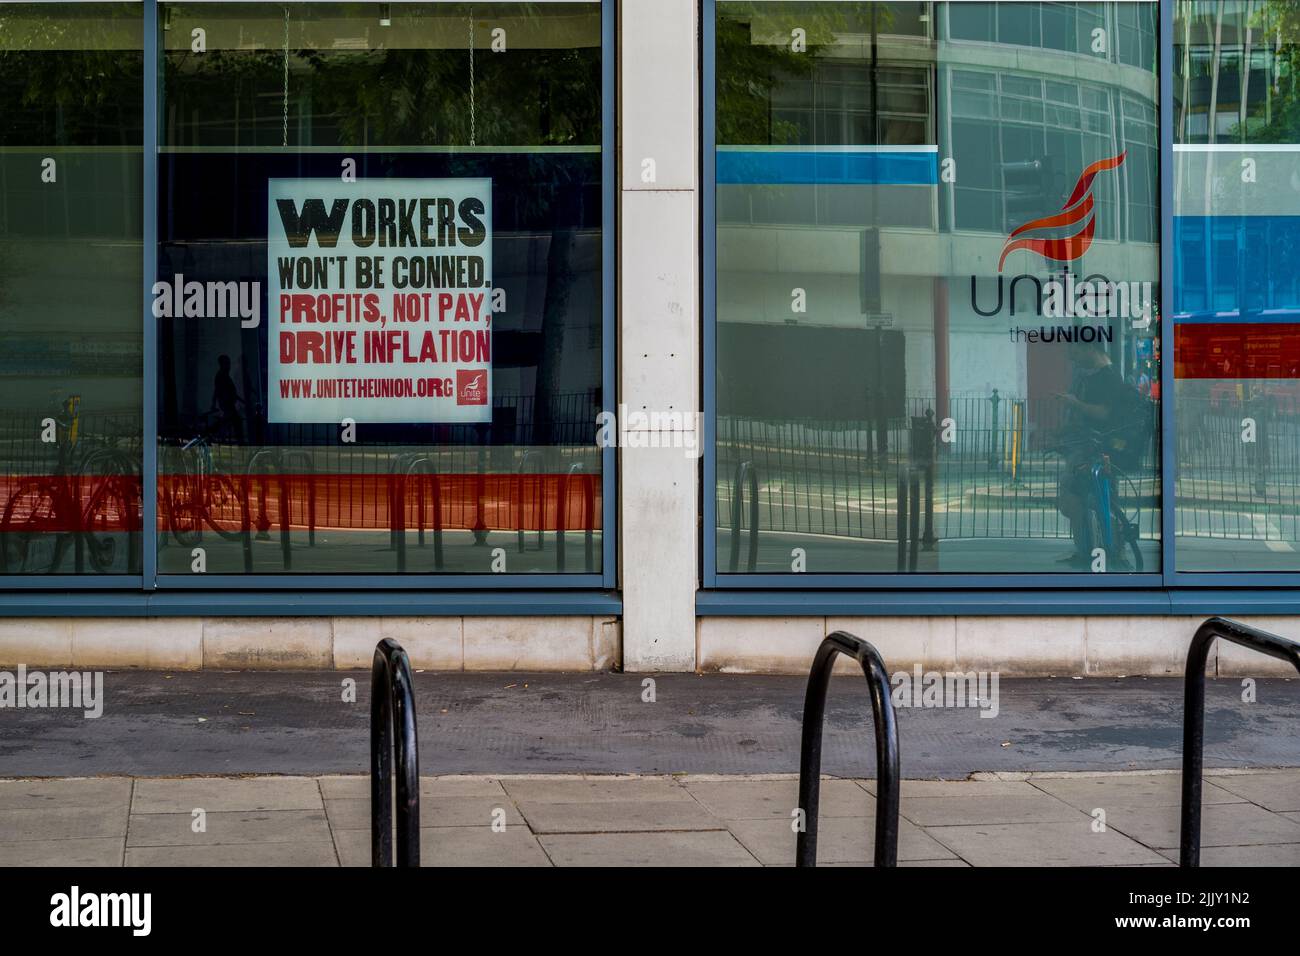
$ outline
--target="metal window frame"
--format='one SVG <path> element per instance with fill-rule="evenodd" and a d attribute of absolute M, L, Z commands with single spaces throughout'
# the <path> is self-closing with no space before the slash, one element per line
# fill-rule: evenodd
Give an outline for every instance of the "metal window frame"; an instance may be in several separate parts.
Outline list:
<path fill-rule="evenodd" d="M 1224 600 L 1244 614 L 1256 607 L 1300 609 L 1300 599 L 1289 601 L 1266 591 L 1256 597 L 1233 591 L 1175 592 L 1179 588 L 1229 588 L 1274 589 L 1300 584 L 1300 572 L 1189 572 L 1176 570 L 1175 504 L 1176 452 L 1174 379 L 1173 270 L 1173 33 L 1175 0 L 1158 0 L 1157 60 L 1158 92 L 1161 395 L 1160 428 L 1161 472 L 1161 570 L 1140 574 L 996 573 L 899 574 L 894 572 L 796 573 L 733 573 L 718 571 L 717 520 L 717 341 L 716 94 L 716 0 L 701 0 L 701 124 L 702 366 L 704 370 L 702 572 L 703 591 L 696 597 L 699 614 L 808 613 L 831 606 L 884 609 L 879 613 L 1005 613 L 1010 606 L 1036 613 L 1108 613 L 1131 613 L 1140 606 L 1147 613 L 1199 613 L 1224 607 Z M 1196 595 L 1216 595 L 1216 603 L 1204 603 Z M 889 592 L 904 592 L 906 599 L 892 600 Z M 862 592 L 858 598 L 842 593 L 851 590 Z M 759 597 L 758 589 L 776 593 Z"/>
<path fill-rule="evenodd" d="M 601 448 L 601 570 L 595 573 L 407 574 L 312 574 L 184 575 L 158 572 L 156 535 L 158 456 L 157 436 L 158 336 L 150 305 L 157 267 L 160 57 L 158 11 L 164 0 L 140 0 L 143 37 L 142 239 L 143 249 L 142 501 L 141 572 L 136 574 L 10 576 L 0 577 L 0 615 L 75 615 L 83 605 L 114 614 L 258 613 L 300 615 L 347 612 L 344 607 L 369 607 L 365 613 L 383 613 L 365 599 L 367 594 L 382 595 L 382 609 L 425 608 L 427 613 L 490 613 L 457 608 L 492 608 L 491 613 L 573 614 L 588 606 L 607 614 L 620 602 L 606 593 L 617 587 L 617 455 L 614 447 Z M 602 339 L 601 408 L 615 414 L 617 407 L 617 36 L 617 0 L 599 0 L 601 13 Z M 333 598 L 313 594 L 306 602 L 293 592 L 336 592 Z M 481 590 L 481 599 L 457 593 Z M 317 0 L 286 0 L 290 3 L 321 2 Z"/>

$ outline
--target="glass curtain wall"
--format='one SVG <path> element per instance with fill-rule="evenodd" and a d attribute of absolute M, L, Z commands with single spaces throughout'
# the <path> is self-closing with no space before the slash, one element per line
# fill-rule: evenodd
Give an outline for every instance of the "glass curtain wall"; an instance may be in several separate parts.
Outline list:
<path fill-rule="evenodd" d="M 717 573 L 1045 573 L 1072 576 L 1160 571 L 1158 8 L 1157 3 L 721 2 L 716 3 L 716 205 Z"/>

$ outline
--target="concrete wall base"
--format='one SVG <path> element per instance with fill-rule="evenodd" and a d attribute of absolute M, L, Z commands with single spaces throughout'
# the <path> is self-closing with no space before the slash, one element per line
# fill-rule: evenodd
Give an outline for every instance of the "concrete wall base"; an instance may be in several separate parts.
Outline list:
<path fill-rule="evenodd" d="M 1050 616 L 801 618 L 707 617 L 697 620 L 697 663 L 701 672 L 806 674 L 818 645 L 826 634 L 842 629 L 874 643 L 891 671 L 909 670 L 918 664 L 925 670 L 997 671 L 1003 677 L 1034 676 L 1178 676 L 1183 673 L 1188 646 L 1203 617 Z M 1290 665 L 1224 642 L 1216 642 L 1206 673 L 1219 676 L 1298 676 Z M 1235 618 L 1286 637 L 1300 638 L 1300 617 L 1259 617 Z M 849 674 L 857 665 L 842 658 L 836 667 Z"/>
<path fill-rule="evenodd" d="M 146 619 L 46 618 L 0 620 L 0 667 L 135 668 L 159 670 L 242 669 L 325 670 L 369 669 L 376 642 L 388 636 L 401 642 L 416 669 L 448 671 L 606 671 L 621 664 L 620 624 L 615 618 L 574 616 L 570 617 L 515 617 L 155 618 Z"/>
<path fill-rule="evenodd" d="M 367 670 L 376 641 L 391 636 L 403 644 L 417 669 L 444 671 L 603 671 L 622 667 L 622 623 L 610 617 L 466 617 L 210 618 L 14 618 L 0 620 L 0 668 L 28 667 L 133 668 L 161 670 L 240 669 L 321 670 Z M 1188 643 L 1203 617 L 797 617 L 707 617 L 696 620 L 698 671 L 805 675 L 817 646 L 830 631 L 845 630 L 871 641 L 882 653 L 890 670 L 995 671 L 1004 676 L 1179 676 L 1183 671 Z M 1219 676 L 1297 676 L 1285 663 L 1220 642 L 1212 653 L 1207 673 Z M 1241 617 L 1243 621 L 1285 636 L 1300 637 L 1300 617 Z M 839 670 L 850 674 L 856 665 L 842 659 Z"/>

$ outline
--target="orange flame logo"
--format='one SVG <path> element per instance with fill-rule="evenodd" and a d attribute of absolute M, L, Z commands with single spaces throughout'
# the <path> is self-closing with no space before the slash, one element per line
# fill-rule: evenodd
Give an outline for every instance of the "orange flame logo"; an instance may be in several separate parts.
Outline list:
<path fill-rule="evenodd" d="M 1034 220 L 1018 227 L 1009 235 L 1001 254 L 998 269 L 1001 273 L 1006 259 L 1011 252 L 1024 249 L 1055 261 L 1072 261 L 1081 257 L 1091 245 L 1095 229 L 1094 203 L 1091 187 L 1098 173 L 1116 168 L 1124 162 L 1126 155 L 1125 151 L 1116 156 L 1100 160 L 1087 167 L 1080 176 L 1075 187 L 1060 213 Z M 1015 238 L 1031 230 L 1072 226 L 1086 219 L 1085 225 L 1071 235 L 1053 238 Z"/>

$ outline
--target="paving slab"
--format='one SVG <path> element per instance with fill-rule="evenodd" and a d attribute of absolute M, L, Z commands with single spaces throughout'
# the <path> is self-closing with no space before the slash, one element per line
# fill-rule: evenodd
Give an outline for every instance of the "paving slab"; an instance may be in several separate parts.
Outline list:
<path fill-rule="evenodd" d="M 1277 811 L 1300 811 L 1300 770 L 1279 770 L 1247 774 L 1227 774 L 1215 776 L 1213 780 L 1217 786 L 1270 810 Z"/>
<path fill-rule="evenodd" d="M 523 825 L 524 820 L 512 801 L 502 792 L 499 796 L 431 797 L 422 793 L 420 801 L 420 819 L 422 827 L 489 827 L 500 818 L 506 825 Z M 371 822 L 370 799 L 326 799 L 326 805 L 330 826 L 336 829 L 369 829 Z"/>
<path fill-rule="evenodd" d="M 625 801 L 599 801 L 590 803 L 519 802 L 519 809 L 533 833 L 578 833 L 701 830 L 724 829 L 722 821 L 710 814 L 687 794 L 686 799 L 658 800 L 629 799 Z"/>
<path fill-rule="evenodd" d="M 956 857 L 938 860 L 920 860 L 898 861 L 898 868 L 935 867 L 971 868 L 969 864 Z M 874 863 L 864 862 L 819 862 L 818 867 L 861 868 L 871 868 Z M 789 866 L 793 867 L 792 861 Z"/>
<path fill-rule="evenodd" d="M 1181 778 L 1179 774 L 1167 773 L 1151 775 L 1120 774 L 1099 776 L 1054 776 L 1032 775 L 1029 780 L 1033 787 L 1046 792 L 1071 805 L 1088 812 L 1096 808 L 1112 809 L 1122 807 L 1181 807 Z M 1203 778 L 1202 789 L 1203 805 L 1242 802 L 1243 798 L 1217 785 L 1223 778 Z"/>
<path fill-rule="evenodd" d="M 193 809 L 201 808 L 209 812 L 265 810 L 324 810 L 319 784 L 313 777 L 286 777 L 147 779 L 137 780 L 131 807 L 133 813 L 190 813 Z"/>
<path fill-rule="evenodd" d="M 0 843 L 0 867 L 41 866 L 91 867 L 117 867 L 123 864 L 124 842 L 122 838 L 79 838 L 15 843 Z"/>
<path fill-rule="evenodd" d="M 954 796 L 971 797 L 1030 796 L 1036 791 L 1024 781 L 982 780 L 904 780 L 900 782 L 900 799 L 905 800 L 917 798 L 941 798 Z M 877 791 L 877 781 L 873 779 L 862 780 L 862 786 L 874 795 Z"/>
<path fill-rule="evenodd" d="M 127 808 L 123 802 L 117 805 L 20 809 L 0 810 L 0 843 L 45 842 L 90 838 L 125 838 L 127 823 Z"/>
<path fill-rule="evenodd" d="M 451 776 L 443 777 L 429 776 L 420 778 L 420 791 L 422 797 L 494 796 L 504 798 L 506 793 L 498 780 L 479 776 Z M 334 799 L 370 799 L 370 779 L 368 775 L 331 775 L 318 778 L 322 794 L 327 801 Z"/>
<path fill-rule="evenodd" d="M 842 817 L 821 819 L 818 829 L 818 862 L 868 862 L 874 859 L 874 815 L 870 817 Z M 730 821 L 728 827 L 741 843 L 764 865 L 793 865 L 797 838 L 789 820 L 772 819 Z M 899 819 L 898 860 L 929 860 L 951 858 L 956 855 L 905 819 Z"/>
<path fill-rule="evenodd" d="M 207 813 L 204 818 L 204 829 L 194 832 L 195 819 L 190 813 L 131 814 L 127 838 L 127 847 L 174 846 L 198 846 L 219 844 L 266 843 L 317 843 L 330 841 L 330 827 L 322 810 L 277 810 L 273 811 L 224 811 Z"/>
<path fill-rule="evenodd" d="M 689 832 L 549 834 L 538 837 L 547 854 L 556 866 L 601 866 L 752 867 L 760 864 L 732 834 L 726 831 Z"/>
<path fill-rule="evenodd" d="M 623 776 L 619 777 L 579 777 L 567 779 L 548 777 L 538 779 L 510 778 L 502 780 L 502 785 L 509 796 L 519 802 L 540 803 L 592 803 L 634 801 L 676 802 L 693 803 L 692 798 L 676 779 L 666 776 L 637 777 Z"/>
<path fill-rule="evenodd" d="M 1112 828 L 1100 833 L 1091 830 L 1092 819 L 1082 815 L 1077 822 L 1063 822 L 936 827 L 927 829 L 928 834 L 974 866 L 1080 866 L 1164 864 L 1164 857 Z"/>
<path fill-rule="evenodd" d="M 130 847 L 126 849 L 125 866 L 132 867 L 331 867 L 340 865 L 333 844 L 326 842 L 313 844 L 293 843 L 220 844 L 202 846 Z"/>
<path fill-rule="evenodd" d="M 952 796 L 938 797 L 904 797 L 900 799 L 900 815 L 923 827 L 958 825 L 1078 821 L 1082 817 L 1085 822 L 1090 818 L 1080 810 L 1048 794 L 1031 792 L 1026 794 Z"/>
<path fill-rule="evenodd" d="M 969 863 L 958 858 L 951 859 L 931 860 L 899 861 L 897 865 L 901 868 L 916 867 L 940 867 L 971 868 Z M 829 864 L 832 865 L 857 865 L 855 864 Z"/>
<path fill-rule="evenodd" d="M 793 865 L 796 838 L 789 815 L 798 796 L 796 775 L 729 776 L 656 775 L 645 776 L 422 777 L 422 863 L 427 866 L 668 865 Z M 96 778 L 0 781 L 9 808 L 0 810 L 0 865 L 62 865 L 366 866 L 370 858 L 368 778 L 358 775 L 330 775 L 319 779 L 299 776 L 159 779 Z M 1176 774 L 1068 775 L 1005 772 L 976 779 L 903 781 L 899 853 L 901 865 L 1025 865 L 1172 866 L 1177 854 L 1179 804 Z M 1275 812 L 1243 797 L 1243 792 L 1280 807 L 1299 774 L 1270 770 L 1238 773 L 1211 772 L 1205 784 L 1202 861 L 1207 865 L 1300 865 L 1300 810 Z M 824 777 L 819 832 L 819 865 L 869 865 L 874 851 L 875 781 Z M 194 833 L 192 809 L 207 803 L 206 830 Z M 1107 810 L 1105 832 L 1094 832 L 1093 803 Z M 181 808 L 145 813 L 140 806 Z"/>
<path fill-rule="evenodd" d="M 756 781 L 741 779 L 727 781 L 715 780 L 695 782 L 688 779 L 682 785 L 710 813 L 725 820 L 779 818 L 790 822 L 794 810 L 798 807 L 798 779 Z M 835 779 L 820 782 L 819 812 L 822 817 L 863 817 L 874 813 L 874 799 L 856 781 Z"/>
<path fill-rule="evenodd" d="M 127 805 L 131 797 L 132 779 L 125 777 L 106 777 L 102 778 L 73 778 L 0 780 L 0 810 L 52 807 L 95 807 L 116 804 Z"/>
<path fill-rule="evenodd" d="M 1202 806 L 1201 847 L 1300 843 L 1300 824 L 1256 805 L 1245 802 Z M 1179 847 L 1180 807 L 1125 808 L 1121 807 L 1107 811 L 1106 822 L 1108 827 L 1120 831 L 1154 849 L 1170 849 Z"/>
<path fill-rule="evenodd" d="M 1300 844 L 1208 847 L 1203 846 L 1201 852 L 1201 867 L 1300 867 Z M 1179 854 L 1177 849 L 1160 850 L 1163 855 L 1167 856 L 1173 865 L 1177 862 Z"/>
<path fill-rule="evenodd" d="M 503 831 L 494 831 L 489 827 L 445 827 L 421 829 L 421 865 L 429 867 L 443 866 L 544 867 L 552 865 L 535 836 L 524 826 L 509 826 Z M 342 830 L 334 833 L 339 859 L 344 867 L 369 867 L 371 863 L 371 845 L 368 831 Z"/>

